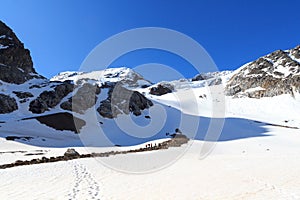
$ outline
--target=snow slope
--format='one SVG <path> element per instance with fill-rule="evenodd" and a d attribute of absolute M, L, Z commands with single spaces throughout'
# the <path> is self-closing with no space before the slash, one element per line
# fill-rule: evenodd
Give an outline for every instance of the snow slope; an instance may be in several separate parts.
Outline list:
<path fill-rule="evenodd" d="M 273 137 L 262 137 L 218 143 L 213 153 L 205 159 L 199 159 L 199 151 L 203 142 L 199 141 L 194 142 L 188 152 L 167 167 L 153 172 L 138 175 L 116 171 L 106 166 L 101 163 L 118 163 L 123 166 L 131 166 L 143 157 L 145 161 L 137 164 L 146 165 L 151 165 L 152 158 L 162 156 L 178 149 L 174 149 L 146 154 L 118 155 L 101 161 L 94 159 L 84 159 L 40 165 L 13 168 L 0 171 L 1 181 L 0 185 L 1 191 L 0 195 L 1 199 L 117 199 L 244 199 L 299 199 L 300 195 L 299 186 L 299 164 L 300 160 L 299 153 L 299 135 L 293 130 L 277 127 L 265 126 L 273 135 Z"/>
<path fill-rule="evenodd" d="M 1 125 L 1 138 L 9 135 L 26 136 L 35 136 L 35 139 L 28 141 L 10 141 L 0 138 L 0 155 L 1 165 L 19 160 L 62 155 L 66 150 L 68 146 L 73 146 L 80 153 L 103 152 L 114 150 L 136 149 L 150 143 L 157 143 L 169 137 L 165 133 L 174 133 L 177 128 L 194 140 L 179 148 L 171 148 L 167 150 L 121 155 L 106 158 L 86 159 L 11 168 L 0 171 L 0 199 L 7 199 L 266 199 L 300 199 L 299 183 L 300 145 L 299 119 L 300 99 L 299 95 L 294 96 L 286 95 L 257 99 L 224 97 L 223 84 L 209 86 L 208 82 L 204 81 L 184 82 L 172 93 L 159 96 L 149 94 L 149 88 L 133 88 L 154 102 L 154 106 L 147 110 L 143 111 L 141 116 L 121 115 L 115 120 L 103 118 L 96 113 L 94 108 L 89 109 L 83 114 L 77 114 L 88 123 L 79 135 L 65 131 L 56 131 L 35 121 L 19 121 L 20 117 L 25 116 L 27 111 L 1 117 L 8 122 Z M 68 74 L 59 80 L 71 79 L 72 75 Z M 106 92 L 102 92 L 99 99 L 106 99 Z M 227 74 L 223 83 L 230 78 L 231 74 Z M 6 92 L 13 91 L 8 84 Z M 220 134 L 214 134 L 218 129 L 220 125 Z M 59 107 L 50 112 L 56 112 Z M 95 81 L 100 83 L 100 78 Z"/>

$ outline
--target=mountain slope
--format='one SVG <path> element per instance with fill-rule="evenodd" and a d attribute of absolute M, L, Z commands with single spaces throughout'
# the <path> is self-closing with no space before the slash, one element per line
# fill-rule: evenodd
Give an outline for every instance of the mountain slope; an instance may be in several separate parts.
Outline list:
<path fill-rule="evenodd" d="M 300 128 L 299 115 L 296 111 L 299 109 L 299 47 L 286 51 L 277 51 L 248 64 L 235 71 L 216 72 L 199 75 L 190 80 L 178 80 L 153 84 L 146 80 L 139 74 L 128 68 L 111 68 L 99 71 L 87 72 L 63 72 L 48 80 L 37 74 L 32 66 L 32 62 L 22 62 L 31 58 L 28 52 L 8 27 L 2 24 L 2 30 L 0 55 L 4 58 L 8 58 L 6 50 L 10 48 L 10 41 L 15 41 L 11 46 L 16 46 L 21 50 L 9 51 L 12 57 L 19 61 L 15 63 L 5 59 L 0 68 L 8 71 L 13 68 L 30 78 L 14 83 L 8 80 L 2 80 L 0 86 L 0 136 L 4 138 L 11 136 L 23 136 L 16 141 L 39 146 L 78 146 L 87 145 L 94 146 L 133 145 L 156 139 L 165 138 L 179 129 L 192 138 L 207 140 L 205 134 L 212 120 L 225 118 L 225 127 L 233 127 L 237 130 L 242 131 L 243 127 L 248 127 L 250 133 L 233 135 L 228 128 L 224 128 L 221 137 L 214 138 L 220 141 L 259 136 L 264 132 L 250 121 L 259 120 L 267 123 Z M 242 98 L 234 97 L 253 97 L 262 99 Z M 280 94 L 292 94 L 293 98 Z M 274 118 L 268 117 L 275 112 Z M 202 119 L 201 128 L 197 127 Z M 282 106 L 277 106 L 281 100 Z M 7 66 L 8 62 L 12 66 Z"/>
<path fill-rule="evenodd" d="M 229 80 L 226 86 L 226 94 L 232 96 L 245 96 L 257 98 L 277 96 L 283 94 L 291 94 L 292 96 L 300 91 L 300 65 L 299 61 L 300 55 L 300 46 L 298 46 L 293 49 L 285 51 L 279 50 L 267 55 L 262 57 L 257 60 L 246 65 L 239 69 L 237 73 Z"/>

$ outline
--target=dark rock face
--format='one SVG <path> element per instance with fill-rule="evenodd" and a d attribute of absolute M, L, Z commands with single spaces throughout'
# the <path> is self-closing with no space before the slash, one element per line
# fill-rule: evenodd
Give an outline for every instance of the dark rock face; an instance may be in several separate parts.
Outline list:
<path fill-rule="evenodd" d="M 29 110 L 30 111 L 33 113 L 43 113 L 48 110 L 48 107 L 46 103 L 42 100 L 38 98 L 39 99 L 36 99 L 31 102 L 30 101 Z"/>
<path fill-rule="evenodd" d="M 53 128 L 56 130 L 62 130 L 60 131 L 67 130 L 72 131 L 76 133 L 79 133 L 81 128 L 86 125 L 86 122 L 83 120 L 72 115 L 73 114 L 68 113 L 64 112 L 66 113 L 58 113 L 47 115 L 30 118 L 22 119 L 24 120 L 35 119 L 39 121 L 40 123 L 44 124 L 49 127 Z"/>
<path fill-rule="evenodd" d="M 125 88 L 120 84 L 117 84 L 117 85 L 111 88 L 108 94 L 108 98 L 105 100 L 101 102 L 100 106 L 97 110 L 99 114 L 103 117 L 108 118 L 113 118 L 117 117 L 117 115 L 122 113 L 127 114 L 132 113 L 137 116 L 141 115 L 141 111 L 150 107 L 153 106 L 153 103 L 140 93 L 136 91 L 132 91 Z"/>
<path fill-rule="evenodd" d="M 0 95 L 0 114 L 3 114 L 10 113 L 18 109 L 18 107 L 17 103 L 15 99 L 7 95 L 1 94 Z"/>
<path fill-rule="evenodd" d="M 101 90 L 100 89 L 97 85 L 92 85 L 88 83 L 86 83 L 79 88 L 75 95 L 68 99 L 68 101 L 62 103 L 60 107 L 65 110 L 73 111 L 78 113 L 82 113 L 93 106 L 94 106 L 97 100 L 97 96 L 96 95 L 100 94 Z"/>
<path fill-rule="evenodd" d="M 225 89 L 225 92 L 228 96 L 257 98 L 266 97 L 270 97 L 279 95 L 284 94 L 289 94 L 294 95 L 294 93 L 300 91 L 300 63 L 293 59 L 299 57 L 300 46 L 288 51 L 279 50 L 260 58 L 257 60 L 247 65 L 243 68 L 229 80 Z M 251 88 L 258 88 L 252 91 Z"/>
<path fill-rule="evenodd" d="M 111 119 L 115 117 L 119 114 L 120 114 L 122 113 L 118 110 L 116 109 L 112 110 L 114 109 L 112 108 L 110 100 L 105 100 L 101 102 L 100 106 L 97 110 L 100 115 L 105 118 L 109 118 Z"/>
<path fill-rule="evenodd" d="M 296 59 L 300 59 L 300 45 L 298 45 L 298 46 L 291 50 L 291 55 L 293 55 Z"/>
<path fill-rule="evenodd" d="M 24 45 L 19 40 L 11 29 L 2 22 L 0 20 L 0 65 L 2 65 L 0 68 L 0 80 L 10 83 L 21 84 L 34 77 L 39 78 L 43 78 L 38 75 L 33 67 L 33 65 L 29 50 L 24 48 Z"/>
<path fill-rule="evenodd" d="M 173 86 L 168 84 L 167 86 L 167 84 L 161 85 L 163 84 L 159 84 L 155 87 L 152 87 L 150 90 L 150 94 L 159 96 L 169 93 L 173 93 L 171 92 L 175 89 L 174 88 Z"/>
<path fill-rule="evenodd" d="M 26 99 L 27 98 L 34 97 L 34 95 L 29 92 L 14 91 L 13 90 L 14 95 L 15 93 L 17 97 L 21 99 Z"/>
<path fill-rule="evenodd" d="M 196 81 L 205 80 L 203 76 L 200 74 L 196 75 L 196 76 L 192 78 L 192 81 Z"/>
<path fill-rule="evenodd" d="M 63 98 L 73 91 L 73 84 L 66 82 L 62 83 L 62 84 L 55 86 L 54 90 L 50 91 L 45 91 L 40 94 L 39 97 L 31 102 L 30 101 L 29 110 L 33 113 L 39 113 L 37 114 L 43 113 L 51 108 L 52 108 L 59 104 Z"/>

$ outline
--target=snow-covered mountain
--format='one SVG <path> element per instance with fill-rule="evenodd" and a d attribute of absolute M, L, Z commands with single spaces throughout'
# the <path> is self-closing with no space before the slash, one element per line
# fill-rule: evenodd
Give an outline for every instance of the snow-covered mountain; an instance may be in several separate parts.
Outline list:
<path fill-rule="evenodd" d="M 10 28 L 0 21 L 0 164 L 16 163 L 20 160 L 39 159 L 46 157 L 61 156 L 67 148 L 73 147 L 81 153 L 108 152 L 112 155 L 117 150 L 133 151 L 151 144 L 155 145 L 170 138 L 173 133 L 182 133 L 192 140 L 180 147 L 148 152 L 117 155 L 102 159 L 103 165 L 99 165 L 99 160 L 88 158 L 69 161 L 17 167 L 10 169 L 1 169 L 0 199 L 32 199 L 32 193 L 36 199 L 92 199 L 100 198 L 105 199 L 193 199 L 197 198 L 212 199 L 299 199 L 299 180 L 300 112 L 299 76 L 300 46 L 290 50 L 276 51 L 245 65 L 234 71 L 214 72 L 198 75 L 193 78 L 162 82 L 153 84 L 131 69 L 124 67 L 88 72 L 63 72 L 49 80 L 36 73 L 29 52 L 19 40 Z M 114 170 L 137 173 L 151 172 L 160 168 L 160 172 L 138 176 L 118 173 Z M 198 158 L 209 154 L 214 155 L 202 163 Z"/>
<path fill-rule="evenodd" d="M 104 70 L 88 72 L 63 72 L 48 80 L 36 73 L 32 63 L 29 50 L 24 49 L 23 45 L 17 38 L 10 28 L 1 22 L 0 33 L 0 44 L 4 47 L 0 49 L 0 63 L 2 72 L 0 78 L 0 129 L 2 137 L 22 135 L 32 139 L 24 141 L 35 145 L 44 145 L 69 146 L 81 144 L 84 133 L 96 129 L 100 129 L 109 134 L 114 142 L 123 145 L 130 145 L 167 137 L 166 134 L 172 132 L 181 126 L 180 121 L 181 115 L 189 115 L 199 117 L 231 117 L 236 116 L 249 119 L 256 119 L 271 123 L 300 127 L 300 123 L 297 119 L 298 115 L 293 107 L 284 106 L 274 109 L 280 98 L 287 105 L 299 106 L 298 98 L 300 66 L 299 62 L 300 54 L 299 46 L 293 49 L 284 51 L 276 51 L 253 62 L 249 63 L 234 71 L 214 72 L 198 75 L 191 79 L 185 79 L 153 84 L 131 69 L 125 67 L 119 68 L 109 68 Z M 125 120 L 123 116 L 129 116 L 135 123 L 145 125 L 161 126 L 154 136 L 148 137 L 128 136 L 128 127 L 132 125 Z M 275 111 L 279 114 L 270 121 L 268 116 Z M 126 126 L 122 128 L 119 127 L 120 119 L 126 121 Z M 290 114 L 283 117 L 278 113 L 288 110 Z M 251 97 L 262 98 L 255 102 L 255 108 L 251 108 L 254 101 Z M 215 106 L 223 106 L 218 109 L 223 111 L 216 115 Z M 166 113 L 156 111 L 160 106 Z M 203 134 L 196 131 L 192 137 Z M 10 73 L 16 73 L 12 78 L 8 79 Z M 164 121 L 164 125 L 158 125 L 160 121 Z M 95 120 L 91 122 L 91 113 Z M 194 132 L 187 128 L 185 132 Z M 20 72 L 23 76 L 19 80 Z M 263 114 L 255 116 L 258 112 Z M 79 133 L 80 137 L 74 133 Z M 270 99 L 265 97 L 274 97 Z"/>
<path fill-rule="evenodd" d="M 257 60 L 247 64 L 238 69 L 236 73 L 232 77 L 229 81 L 226 86 L 226 94 L 232 96 L 245 96 L 257 98 L 277 96 L 283 94 L 289 94 L 293 95 L 300 92 L 300 45 L 292 49 L 283 51 L 284 50 L 279 50 L 262 57 Z"/>

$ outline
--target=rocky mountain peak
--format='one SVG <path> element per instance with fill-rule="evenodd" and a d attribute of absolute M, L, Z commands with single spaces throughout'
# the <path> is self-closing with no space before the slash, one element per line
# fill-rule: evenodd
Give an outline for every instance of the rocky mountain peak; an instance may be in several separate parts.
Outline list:
<path fill-rule="evenodd" d="M 20 41 L 12 30 L 4 23 L 0 20 L 0 80 L 10 83 L 21 84 L 28 80 L 38 76 L 34 68 L 33 67 L 33 63 L 30 55 L 30 51 L 24 48 L 24 44 Z"/>
<path fill-rule="evenodd" d="M 294 48 L 295 49 L 290 50 L 290 54 L 296 59 L 300 59 L 300 45 L 299 45 Z"/>
<path fill-rule="evenodd" d="M 284 94 L 289 94 L 294 95 L 294 92 L 300 91 L 300 45 L 292 49 L 284 51 L 282 50 L 278 50 L 260 58 L 255 61 L 248 64 L 241 68 L 229 81 L 226 87 L 226 94 L 232 96 L 245 96 L 257 98 L 266 97 L 270 97 L 279 95 Z"/>

